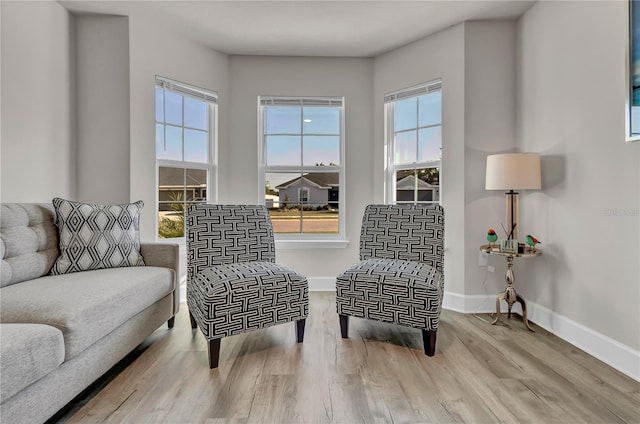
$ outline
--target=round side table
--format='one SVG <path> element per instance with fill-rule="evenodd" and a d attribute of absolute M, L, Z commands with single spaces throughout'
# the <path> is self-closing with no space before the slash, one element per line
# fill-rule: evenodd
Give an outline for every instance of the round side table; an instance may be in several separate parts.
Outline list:
<path fill-rule="evenodd" d="M 535 332 L 530 326 L 528 322 L 527 315 L 526 304 L 523 298 L 517 294 L 514 286 L 515 278 L 513 270 L 513 262 L 516 257 L 528 258 L 540 256 L 542 252 L 538 249 L 526 247 L 523 253 L 514 253 L 500 252 L 498 245 L 481 245 L 480 250 L 491 255 L 501 256 L 506 258 L 507 262 L 507 269 L 505 279 L 507 286 L 504 292 L 498 294 L 496 301 L 496 317 L 491 324 L 495 324 L 501 319 L 500 303 L 503 299 L 508 305 L 508 317 L 510 320 L 512 307 L 515 302 L 519 302 L 522 307 L 522 316 L 524 324 L 530 331 Z"/>

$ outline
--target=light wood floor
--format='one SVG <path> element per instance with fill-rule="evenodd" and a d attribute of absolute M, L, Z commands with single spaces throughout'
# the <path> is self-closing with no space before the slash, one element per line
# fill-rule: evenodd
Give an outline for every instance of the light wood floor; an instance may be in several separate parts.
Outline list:
<path fill-rule="evenodd" d="M 165 326 L 154 333 L 139 356 L 91 398 L 75 408 L 73 415 L 62 420 L 70 423 L 321 423 L 484 423 L 507 422 L 532 423 L 640 423 L 640 384 L 538 327 L 535 334 L 527 331 L 518 316 L 493 327 L 475 316 L 443 310 L 435 356 L 430 358 L 423 354 L 421 331 L 366 320 L 350 319 L 350 339 L 341 340 L 333 293 L 312 293 L 304 343 L 296 345 L 294 324 L 289 324 L 223 339 L 218 370 L 208 370 L 205 337 L 190 328 L 188 315 L 184 305 L 171 332 Z"/>

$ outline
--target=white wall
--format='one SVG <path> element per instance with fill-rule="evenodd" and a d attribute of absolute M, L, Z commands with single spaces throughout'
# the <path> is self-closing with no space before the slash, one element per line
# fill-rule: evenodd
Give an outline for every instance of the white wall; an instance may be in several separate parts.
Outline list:
<path fill-rule="evenodd" d="M 347 237 L 351 242 L 346 249 L 322 249 L 314 248 L 292 250 L 277 248 L 277 261 L 313 278 L 323 277 L 334 282 L 336 275 L 357 261 L 360 226 L 364 207 L 372 201 L 375 173 L 372 167 L 374 142 L 372 131 L 373 109 L 373 99 L 371 93 L 373 82 L 373 64 L 371 59 L 264 57 L 230 56 L 230 131 L 228 143 L 221 147 L 221 163 L 226 170 L 225 179 L 221 179 L 221 203 L 258 203 L 258 166 L 257 99 L 259 95 L 324 96 L 344 96 L 346 121 L 345 135 L 346 199 L 346 219 Z"/>
<path fill-rule="evenodd" d="M 130 156 L 129 105 L 129 18 L 120 16 L 98 15 L 76 16 L 77 124 L 77 200 L 102 204 L 123 203 L 129 202 L 130 174 L 122 171 L 129 169 Z"/>
<path fill-rule="evenodd" d="M 514 151 L 516 141 L 516 21 L 476 21 L 465 23 L 465 91 L 464 182 L 465 204 L 465 281 L 464 292 L 465 296 L 487 294 L 492 297 L 505 288 L 504 275 L 506 267 L 504 258 L 490 258 L 490 263 L 498 270 L 494 275 L 488 274 L 486 268 L 478 266 L 479 246 L 486 243 L 487 229 L 493 228 L 504 238 L 501 223 L 505 225 L 505 196 L 503 191 L 485 191 L 486 155 Z M 487 304 L 489 310 L 496 308 L 493 300 Z M 469 304 L 464 309 L 470 313 Z"/>
<path fill-rule="evenodd" d="M 23 2 L 3 1 L 1 21 L 1 84 L 2 88 L 1 169 L 1 202 L 38 202 L 49 201 L 56 196 L 74 198 L 76 193 L 75 122 L 74 50 L 71 45 L 73 40 L 73 19 L 67 11 L 56 2 Z"/>
<path fill-rule="evenodd" d="M 524 15 L 518 26 L 518 147 L 524 151 L 540 152 L 542 156 L 543 187 L 541 191 L 530 195 L 521 204 L 521 220 L 543 243 L 544 254 L 533 263 L 523 265 L 518 288 L 526 298 L 562 316 L 638 351 L 640 347 L 640 273 L 639 210 L 640 198 L 640 143 L 624 143 L 624 109 L 625 97 L 624 55 L 625 37 L 625 2 L 539 2 Z"/>
<path fill-rule="evenodd" d="M 148 241 L 156 240 L 156 197 L 155 132 L 155 76 L 158 75 L 215 91 L 219 94 L 219 137 L 221 145 L 227 142 L 226 120 L 228 104 L 228 59 L 226 55 L 217 52 L 160 28 L 154 23 L 130 17 L 129 21 L 130 81 L 130 169 L 123 169 L 122 172 L 130 172 L 130 196 L 132 201 L 142 199 L 145 204 L 141 217 L 141 239 Z M 229 165 L 221 161 L 222 168 Z"/>
<path fill-rule="evenodd" d="M 465 84 L 464 23 L 453 27 L 375 58 L 375 66 L 373 91 L 374 119 L 374 134 L 373 167 L 374 189 L 373 198 L 375 202 L 384 202 L 384 177 L 385 173 L 383 112 L 384 94 L 440 78 L 442 79 L 443 131 L 441 190 L 441 198 L 445 213 L 445 273 L 446 277 L 445 292 L 463 294 L 465 281 L 464 257 L 465 253 L 465 108 Z"/>

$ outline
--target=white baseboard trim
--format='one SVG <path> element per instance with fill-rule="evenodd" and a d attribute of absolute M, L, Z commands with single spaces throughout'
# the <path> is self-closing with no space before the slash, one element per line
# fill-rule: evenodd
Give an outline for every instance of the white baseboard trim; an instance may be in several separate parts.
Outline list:
<path fill-rule="evenodd" d="M 443 299 L 443 308 L 463 313 L 484 313 L 495 312 L 495 296 L 477 295 L 463 295 L 456 293 L 447 292 L 445 291 Z M 520 310 L 515 307 L 512 310 L 519 313 Z"/>
<path fill-rule="evenodd" d="M 541 305 L 528 301 L 528 311 L 530 319 L 536 324 L 577 347 L 635 380 L 640 382 L 640 351 L 631 348 L 603 334 L 597 332 L 583 325 L 557 313 Z"/>
<path fill-rule="evenodd" d="M 631 348 L 607 336 L 597 332 L 581 324 L 555 312 L 541 305 L 529 301 L 527 303 L 529 320 L 541 327 L 637 381 L 640 381 L 640 351 Z M 486 313 L 495 312 L 495 295 L 464 295 L 457 293 L 445 292 L 443 300 L 443 308 L 463 313 Z M 520 304 L 515 304 L 512 310 L 521 315 Z M 506 313 L 506 304 L 502 302 L 501 311 Z"/>
<path fill-rule="evenodd" d="M 307 277 L 309 285 L 309 291 L 335 291 L 336 289 L 335 281 L 335 277 Z"/>

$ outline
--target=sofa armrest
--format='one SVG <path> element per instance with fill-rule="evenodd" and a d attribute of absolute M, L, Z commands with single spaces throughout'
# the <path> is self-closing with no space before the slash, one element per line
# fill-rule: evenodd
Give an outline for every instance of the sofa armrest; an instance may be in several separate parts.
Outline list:
<path fill-rule="evenodd" d="M 146 266 L 166 267 L 174 270 L 174 314 L 179 311 L 180 297 L 179 280 L 180 276 L 179 261 L 179 245 L 170 243 L 142 242 L 140 246 L 140 252 L 144 260 Z"/>

